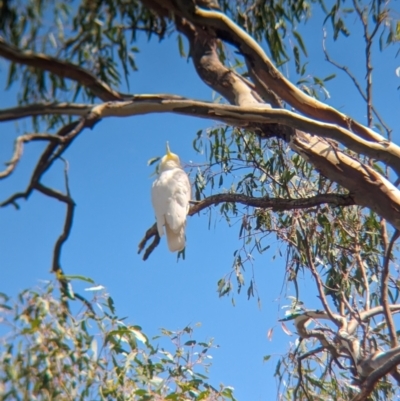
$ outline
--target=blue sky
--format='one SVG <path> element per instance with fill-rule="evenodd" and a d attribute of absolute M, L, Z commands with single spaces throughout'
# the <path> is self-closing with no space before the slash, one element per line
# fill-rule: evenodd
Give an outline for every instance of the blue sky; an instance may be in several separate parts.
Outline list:
<path fill-rule="evenodd" d="M 79 274 L 93 278 L 99 284 L 104 285 L 113 298 L 120 316 L 128 316 L 128 321 L 141 325 L 148 336 L 156 335 L 160 327 L 176 330 L 190 324 L 203 323 L 193 336 L 200 341 L 212 337 L 220 347 L 213 351 L 213 363 L 209 381 L 216 387 L 219 383 L 234 386 L 237 399 L 270 399 L 276 392 L 273 375 L 278 356 L 284 353 L 297 337 L 284 334 L 276 320 L 284 314 L 281 307 L 290 303 L 285 297 L 294 293 L 284 285 L 284 260 L 277 256 L 276 242 L 272 241 L 271 251 L 261 256 L 255 255 L 254 269 L 262 305 L 261 310 L 254 299 L 248 301 L 245 292 L 235 296 L 236 306 L 232 306 L 230 298 L 217 298 L 217 281 L 231 270 L 234 250 L 239 246 L 239 226 L 229 227 L 215 208 L 210 230 L 208 215 L 193 216 L 188 222 L 186 260 L 177 262 L 175 254 L 170 254 L 164 240 L 145 263 L 137 253 L 137 245 L 145 232 L 155 221 L 150 200 L 153 167 L 147 167 L 147 160 L 164 154 L 166 140 L 185 164 L 205 162 L 204 158 L 193 151 L 192 142 L 197 131 L 212 125 L 209 121 L 164 114 L 102 120 L 92 131 L 84 131 L 65 155 L 69 163 L 70 190 L 77 205 L 72 234 L 62 252 L 62 266 L 67 274 Z M 65 208 L 63 204 L 35 193 L 28 200 L 20 202 L 21 208 L 18 212 L 10 206 L 0 210 L 0 264 L 2 272 L 0 290 L 14 296 L 23 289 L 38 285 L 40 279 L 53 279 L 49 272 L 53 246 L 63 224 Z M 212 91 L 197 76 L 191 62 L 179 57 L 176 36 L 159 43 L 141 38 L 137 58 L 138 71 L 130 76 L 131 93 L 171 93 L 204 100 L 212 100 Z M 329 103 L 363 122 L 366 114 L 364 105 L 347 77 L 325 63 L 322 51 L 322 19 L 308 21 L 303 31 L 309 54 L 309 73 L 324 77 L 336 71 L 338 77 L 326 84 L 331 96 Z M 400 64 L 393 47 L 382 55 L 375 50 L 374 59 L 377 63 L 374 76 L 376 105 L 394 131 L 393 138 L 398 143 L 400 107 L 399 92 L 400 79 L 394 73 Z M 23 160 L 10 178 L 2 181 L 0 187 L 0 200 L 25 188 L 34 165 L 44 145 L 39 143 L 32 143 L 25 147 Z M 359 36 L 341 40 L 337 43 L 328 42 L 331 55 L 351 68 L 362 79 L 365 74 L 362 43 Z M 10 159 L 13 139 L 27 122 L 2 124 L 0 131 L 0 162 Z M 63 166 L 60 162 L 45 175 L 45 184 L 63 190 Z M 316 307 L 315 288 L 306 276 L 300 284 L 308 307 Z M 13 107 L 16 102 L 13 90 L 0 97 L 0 108 Z M 4 88 L 8 64 L 0 58 L 0 86 Z M 267 339 L 267 332 L 273 326 L 274 330 L 272 342 Z M 75 282 L 73 287 L 82 292 L 85 285 Z M 263 355 L 274 355 L 269 362 L 263 363 Z M 352 28 L 355 18 L 351 17 L 347 19 Z"/>

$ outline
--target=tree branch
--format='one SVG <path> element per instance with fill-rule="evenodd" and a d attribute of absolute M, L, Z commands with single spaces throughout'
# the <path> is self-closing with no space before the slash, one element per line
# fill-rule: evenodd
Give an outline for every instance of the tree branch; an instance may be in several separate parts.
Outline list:
<path fill-rule="evenodd" d="M 87 105 L 78 105 L 65 103 L 61 104 L 49 104 L 25 106 L 21 108 L 16 108 L 0 110 L 0 122 L 28 116 L 49 114 L 86 115 L 90 109 L 98 118 L 113 117 L 124 117 L 159 112 L 168 112 L 221 121 L 228 124 L 247 127 L 259 128 L 258 124 L 281 124 L 322 137 L 335 140 L 357 153 L 363 154 L 370 157 L 388 164 L 400 175 L 400 147 L 393 143 L 388 141 L 381 137 L 379 142 L 371 142 L 363 139 L 346 129 L 333 124 L 323 123 L 297 114 L 288 110 L 280 109 L 271 109 L 267 104 L 258 104 L 239 107 L 235 106 L 198 101 L 178 96 L 162 94 L 158 95 L 140 95 L 132 96 L 131 100 L 111 102 L 93 106 Z"/>
<path fill-rule="evenodd" d="M 341 65 L 331 58 L 325 46 L 326 33 L 324 30 L 323 49 L 326 60 L 337 68 L 345 72 L 352 81 L 359 93 L 363 99 L 368 105 L 370 104 L 373 112 L 386 131 L 388 139 L 390 139 L 392 130 L 385 122 L 381 116 L 372 104 L 373 103 L 369 102 L 367 96 L 362 89 L 360 84 L 356 78 L 352 73 L 347 66 Z"/>
<path fill-rule="evenodd" d="M 91 114 L 86 117 L 63 126 L 54 137 L 56 138 L 60 138 L 59 142 L 52 141 L 46 148 L 39 159 L 32 174 L 28 187 L 24 192 L 20 192 L 13 195 L 11 197 L 0 203 L 0 207 L 4 207 L 11 204 L 18 208 L 16 201 L 21 198 L 28 198 L 39 182 L 42 176 L 51 166 L 56 159 L 60 157 L 65 150 L 70 146 L 73 141 L 82 130 L 87 127 L 91 128 L 96 124 L 98 120 L 97 116 Z"/>
<path fill-rule="evenodd" d="M 266 209 L 270 208 L 274 211 L 278 211 L 311 208 L 323 204 L 330 204 L 334 206 L 347 206 L 354 205 L 354 201 L 351 195 L 333 194 L 322 194 L 307 198 L 293 199 L 284 199 L 264 197 L 261 198 L 251 197 L 241 194 L 228 193 L 212 195 L 198 202 L 191 206 L 188 215 L 191 216 L 198 213 L 208 207 L 217 205 L 221 203 L 237 203 L 248 206 Z M 145 235 L 139 244 L 138 249 L 139 255 L 145 247 L 147 242 L 154 237 L 154 241 L 146 250 L 142 260 L 146 260 L 159 243 L 160 239 L 158 235 L 156 224 L 147 230 Z"/>
<path fill-rule="evenodd" d="M 77 82 L 91 91 L 96 96 L 104 101 L 121 100 L 125 97 L 114 90 L 107 84 L 85 69 L 70 62 L 64 61 L 39 53 L 35 53 L 31 51 L 22 51 L 19 48 L 8 43 L 0 36 L 0 56 L 15 63 L 26 65 L 41 69 L 49 72 L 58 76 L 67 78 Z"/>
<path fill-rule="evenodd" d="M 389 330 L 389 334 L 391 341 L 391 348 L 397 347 L 398 344 L 397 339 L 397 335 L 395 326 L 392 314 L 390 310 L 388 298 L 389 267 L 390 263 L 390 260 L 394 244 L 400 235 L 400 231 L 396 229 L 386 250 L 385 255 L 383 266 L 382 274 L 381 293 L 381 302 L 383 309 L 387 325 Z"/>
<path fill-rule="evenodd" d="M 309 198 L 289 199 L 285 199 L 264 197 L 260 198 L 247 196 L 242 194 L 228 193 L 212 195 L 198 202 L 191 207 L 188 214 L 191 216 L 210 206 L 217 205 L 221 203 L 237 203 L 248 206 L 266 209 L 270 208 L 274 211 L 280 211 L 298 209 L 305 209 L 310 208 L 324 204 L 329 204 L 333 206 L 349 206 L 355 204 L 351 195 L 333 194 L 320 194 Z"/>
<path fill-rule="evenodd" d="M 304 122 L 305 126 L 321 134 L 325 134 L 335 132 L 350 136 L 354 134 L 339 127 L 329 124 L 319 123 L 286 110 L 272 109 L 268 107 L 240 107 L 199 102 L 176 96 L 158 95 L 135 96 L 129 101 L 105 103 L 94 107 L 91 112 L 83 119 L 84 123 L 80 128 L 91 127 L 99 120 L 104 117 L 117 116 L 121 117 L 156 112 L 169 112 L 211 119 L 217 119 L 229 124 L 251 127 L 251 123 L 262 123 L 285 122 L 289 123 Z M 393 224 L 396 228 L 400 228 L 400 193 L 391 183 L 370 167 L 347 155 L 329 142 L 305 133 L 297 132 L 296 136 L 290 138 L 290 144 L 293 149 L 308 160 L 327 177 L 348 189 L 352 194 L 356 204 L 369 207 Z M 378 152 L 382 159 L 391 154 L 391 160 L 400 163 L 400 157 L 396 157 L 397 149 L 393 144 L 386 142 L 388 146 L 380 144 L 367 144 L 365 149 L 380 148 Z M 70 132 L 78 123 L 74 122 L 75 126 L 67 126 L 62 129 Z M 53 152 L 55 147 L 52 143 L 49 149 Z M 387 153 L 387 149 L 392 149 L 392 153 Z M 36 170 L 41 168 L 40 162 Z M 371 193 L 376 194 L 372 198 Z M 58 135 L 68 135 L 59 133 Z"/>
<path fill-rule="evenodd" d="M 362 312 L 359 312 L 359 316 L 358 319 L 353 318 L 348 325 L 348 330 L 346 331 L 350 334 L 348 335 L 353 335 L 358 327 L 359 326 L 359 322 L 365 322 L 372 318 L 373 317 L 384 312 L 383 306 L 378 306 Z M 392 313 L 396 313 L 400 312 L 400 304 L 396 304 L 392 305 L 387 306 L 391 312 Z"/>
<path fill-rule="evenodd" d="M 281 124 L 322 137 L 338 141 L 355 152 L 368 156 L 386 163 L 400 175 L 400 147 L 380 136 L 381 142 L 371 142 L 361 138 L 346 129 L 333 124 L 323 123 L 297 114 L 288 110 L 280 109 L 272 109 L 267 105 L 259 104 L 255 106 L 234 106 L 198 101 L 171 95 L 136 95 L 131 100 L 120 102 L 108 102 L 96 106 L 91 110 L 101 118 L 113 116 L 120 117 L 159 112 L 168 112 L 221 121 L 228 124 L 237 126 L 258 128 L 257 124 Z"/>
<path fill-rule="evenodd" d="M 354 397 L 351 401 L 362 401 L 367 400 L 369 395 L 371 394 L 379 380 L 391 372 L 393 368 L 400 364 L 400 349 L 396 349 L 392 356 L 386 360 L 387 361 L 377 368 L 366 378 L 361 387 L 361 392 Z"/>
<path fill-rule="evenodd" d="M 334 323 L 340 328 L 344 328 L 345 326 L 346 319 L 342 316 L 333 313 L 330 307 L 325 294 L 324 287 L 323 283 L 319 274 L 318 273 L 313 260 L 310 247 L 304 227 L 300 220 L 297 221 L 299 225 L 303 236 L 302 240 L 305 250 L 307 261 L 308 267 L 312 274 L 316 283 L 320 300 L 327 314 L 333 323 Z"/>
<path fill-rule="evenodd" d="M 356 133 L 365 139 L 370 140 L 381 141 L 383 137 L 361 124 L 331 107 L 306 94 L 285 78 L 282 74 L 274 65 L 257 42 L 248 34 L 223 13 L 201 9 L 192 2 L 185 0 L 175 0 L 179 6 L 174 12 L 178 15 L 187 19 L 192 23 L 205 26 L 212 29 L 216 32 L 218 37 L 234 45 L 245 58 L 248 66 L 250 75 L 255 82 L 257 87 L 264 88 L 266 92 L 273 91 L 282 99 L 301 112 L 316 119 L 336 124 L 342 127 L 351 129 Z"/>
<path fill-rule="evenodd" d="M 61 143 L 62 138 L 49 134 L 26 134 L 18 137 L 15 141 L 14 153 L 10 161 L 6 163 L 7 167 L 2 171 L 0 171 L 0 179 L 3 179 L 10 175 L 13 172 L 21 157 L 23 152 L 23 144 L 27 142 L 34 141 L 45 141 Z"/>
<path fill-rule="evenodd" d="M 52 115 L 84 116 L 89 113 L 93 106 L 88 104 L 63 103 L 48 102 L 50 103 L 41 103 L 21 106 L 0 110 L 0 122 L 10 121 L 27 117 L 37 116 Z"/>

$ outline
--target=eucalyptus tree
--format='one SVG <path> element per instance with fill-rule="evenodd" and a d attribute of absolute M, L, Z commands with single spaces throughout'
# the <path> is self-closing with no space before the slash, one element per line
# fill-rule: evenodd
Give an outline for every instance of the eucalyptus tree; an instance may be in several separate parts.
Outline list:
<path fill-rule="evenodd" d="M 0 122 L 31 117 L 35 131 L 17 136 L 12 156 L 0 178 L 5 179 L 11 175 L 22 157 L 22 149 L 28 142 L 43 141 L 48 144 L 33 170 L 28 187 L 1 201 L 0 207 L 16 207 L 35 190 L 66 205 L 65 223 L 54 247 L 52 268 L 67 295 L 70 290 L 61 267 L 61 250 L 72 228 L 75 204 L 68 190 L 62 193 L 43 184 L 42 177 L 85 130 L 110 117 L 134 117 L 141 114 L 170 113 L 220 121 L 222 125 L 198 132 L 193 141 L 195 151 L 207 150 L 209 157 L 204 167 L 198 170 L 194 186 L 195 199 L 189 211 L 190 216 L 217 206 L 226 218 L 240 220 L 241 244 L 236 252 L 231 278 L 219 280 L 218 287 L 221 297 L 243 287 L 246 263 L 253 253 L 264 253 L 274 237 L 285 251 L 288 284 L 297 292 L 290 311 L 282 320 L 293 320 L 299 337 L 275 368 L 282 397 L 296 399 L 389 399 L 398 393 L 400 353 L 394 316 L 400 309 L 398 304 L 399 288 L 394 251 L 400 228 L 400 194 L 399 190 L 400 148 L 391 140 L 392 131 L 381 116 L 379 106 L 373 103 L 373 72 L 372 51 L 379 45 L 381 52 L 400 40 L 400 23 L 395 2 L 365 1 L 273 0 L 269 1 L 229 0 L 150 0 L 136 1 L 112 0 L 59 2 L 37 1 L 21 2 L 11 0 L 0 3 L 0 56 L 9 62 L 8 88 L 19 86 L 15 107 L 0 110 Z M 128 84 L 129 76 L 136 68 L 133 44 L 143 30 L 152 39 L 178 35 L 178 50 L 184 56 L 187 41 L 191 62 L 201 80 L 221 96 L 221 102 L 199 101 L 173 94 L 130 94 Z M 366 121 L 359 121 L 330 105 L 325 86 L 335 76 L 313 77 L 307 70 L 307 43 L 302 36 L 302 26 L 317 15 L 323 15 L 322 23 L 335 39 L 352 36 L 349 16 L 359 24 L 364 50 L 364 72 L 360 78 L 340 60 L 334 59 L 322 42 L 326 62 L 345 75 L 360 94 L 360 100 L 365 106 Z M 310 274 L 319 296 L 320 308 L 313 311 L 303 303 L 297 280 L 305 272 Z M 145 260 L 156 250 L 160 238 L 154 224 L 149 228 L 139 246 Z M 246 280 L 248 297 L 256 294 L 254 280 Z M 287 78 L 288 65 L 295 71 L 296 82 Z M 55 20 L 50 26 L 42 23 L 44 18 Z"/>

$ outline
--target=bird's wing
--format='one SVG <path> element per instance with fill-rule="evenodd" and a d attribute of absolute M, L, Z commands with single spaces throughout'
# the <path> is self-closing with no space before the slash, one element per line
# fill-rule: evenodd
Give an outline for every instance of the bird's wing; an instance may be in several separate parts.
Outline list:
<path fill-rule="evenodd" d="M 161 238 L 164 233 L 163 227 L 165 223 L 165 217 L 167 210 L 166 182 L 164 183 L 163 177 L 159 176 L 153 183 L 151 193 L 151 198 L 153 207 L 156 215 L 157 227 L 158 232 Z"/>
<path fill-rule="evenodd" d="M 165 215 L 165 219 L 170 229 L 177 233 L 185 226 L 186 218 L 189 208 L 189 202 L 191 198 L 191 187 L 189 179 L 186 173 L 182 169 L 178 168 L 171 171 L 171 176 L 169 180 L 170 184 L 168 185 L 169 193 L 166 213 Z"/>

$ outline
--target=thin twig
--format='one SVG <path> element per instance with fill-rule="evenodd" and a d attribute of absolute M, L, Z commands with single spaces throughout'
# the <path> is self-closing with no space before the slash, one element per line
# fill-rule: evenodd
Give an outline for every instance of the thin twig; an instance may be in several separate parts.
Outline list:
<path fill-rule="evenodd" d="M 309 401 L 310 399 L 308 393 L 304 386 L 302 378 L 302 368 L 301 364 L 303 359 L 307 358 L 325 350 L 325 346 L 321 346 L 317 348 L 309 351 L 305 353 L 297 358 L 298 365 L 297 367 L 298 377 L 298 381 L 296 386 L 293 392 L 293 401 L 297 401 L 298 400 L 297 395 L 298 390 L 301 386 L 303 390 L 303 391 Z"/>
<path fill-rule="evenodd" d="M 0 207 L 4 207 L 9 205 L 13 205 L 18 211 L 20 208 L 20 207 L 16 201 L 21 198 L 26 199 L 29 195 L 31 191 L 29 189 L 23 192 L 19 192 L 14 194 L 2 202 L 0 203 Z"/>
<path fill-rule="evenodd" d="M 323 44 L 323 49 L 326 60 L 337 68 L 343 71 L 347 74 L 354 84 L 359 93 L 365 102 L 368 103 L 368 99 L 361 86 L 357 79 L 349 69 L 348 67 L 340 64 L 331 58 L 326 48 L 325 42 L 326 38 L 326 32 L 324 29 Z M 390 141 L 391 137 L 391 134 L 393 130 L 387 125 L 375 107 L 371 105 L 373 113 L 374 113 L 380 123 L 384 128 L 387 134 L 387 137 Z"/>
<path fill-rule="evenodd" d="M 55 273 L 61 269 L 60 259 L 62 246 L 68 238 L 70 234 L 72 226 L 75 204 L 73 200 L 70 196 L 63 194 L 51 188 L 47 187 L 40 183 L 36 183 L 35 189 L 44 194 L 48 196 L 58 200 L 66 204 L 67 208 L 64 226 L 63 230 L 56 242 L 54 247 L 52 269 L 51 271 Z"/>
<path fill-rule="evenodd" d="M 340 328 L 342 328 L 346 318 L 339 319 L 331 310 L 325 295 L 324 289 L 324 285 L 317 271 L 312 257 L 310 248 L 306 234 L 303 226 L 300 220 L 298 222 L 303 235 L 303 242 L 306 253 L 306 255 L 308 266 L 316 282 L 320 300 L 323 306 L 325 311 L 328 315 L 332 322 L 333 322 Z"/>
<path fill-rule="evenodd" d="M 31 134 L 25 134 L 20 136 L 16 138 L 15 142 L 14 151 L 13 155 L 9 162 L 6 163 L 7 167 L 2 171 L 0 171 L 0 179 L 3 179 L 9 176 L 15 169 L 17 165 L 20 160 L 23 153 L 23 144 L 28 142 L 35 141 L 48 141 L 53 142 L 60 143 L 62 139 L 54 135 L 48 134 L 37 134 L 33 133 Z"/>
<path fill-rule="evenodd" d="M 373 68 L 371 62 L 371 51 L 373 43 L 373 40 L 378 31 L 381 24 L 384 20 L 380 15 L 380 7 L 381 3 L 380 1 L 376 2 L 377 10 L 377 16 L 375 26 L 371 33 L 369 33 L 368 18 L 363 9 L 362 11 L 357 1 L 358 0 L 353 0 L 353 4 L 358 15 L 364 30 L 365 48 L 366 79 L 366 92 L 367 110 L 367 114 L 368 126 L 371 127 L 373 119 L 372 116 L 373 111 L 372 98 L 372 74 Z"/>
<path fill-rule="evenodd" d="M 358 237 L 357 239 L 357 243 L 355 249 L 355 255 L 354 255 L 356 260 L 363 279 L 365 291 L 365 302 L 364 309 L 369 311 L 370 307 L 370 289 L 368 279 L 364 265 L 360 255 L 360 247 L 358 241 Z"/>
<path fill-rule="evenodd" d="M 384 260 L 382 273 L 381 296 L 381 304 L 382 304 L 386 321 L 389 330 L 389 334 L 391 341 L 391 347 L 393 348 L 398 345 L 396 330 L 392 314 L 390 308 L 388 298 L 389 269 L 390 261 L 391 256 L 394 244 L 400 235 L 400 231 L 396 229 L 386 250 Z"/>

